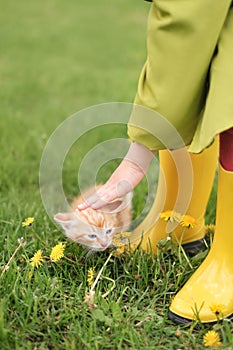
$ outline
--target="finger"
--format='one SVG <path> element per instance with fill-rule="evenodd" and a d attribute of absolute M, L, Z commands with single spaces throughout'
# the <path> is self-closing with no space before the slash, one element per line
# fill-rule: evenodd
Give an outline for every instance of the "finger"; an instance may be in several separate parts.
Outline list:
<path fill-rule="evenodd" d="M 86 209 L 90 206 L 86 203 L 80 203 L 82 204 L 78 204 L 77 209 L 81 211 Z"/>
<path fill-rule="evenodd" d="M 112 185 L 106 184 L 101 187 L 95 194 L 88 198 L 83 203 L 78 205 L 77 208 L 79 210 L 84 210 L 90 207 L 96 210 L 102 208 L 112 202 L 122 198 L 124 196 L 131 191 L 133 187 L 132 186 L 129 182 L 129 181 L 124 180 L 120 180 L 117 185 Z"/>
<path fill-rule="evenodd" d="M 97 193 L 96 193 L 87 199 L 86 199 L 84 203 L 80 204 L 77 206 L 78 210 L 83 210 L 89 207 L 90 207 L 97 210 L 98 209 L 100 209 L 107 205 L 111 202 L 116 200 L 120 198 L 119 194 L 116 191 L 112 186 L 110 187 L 108 187 L 104 186 L 100 188 Z"/>
<path fill-rule="evenodd" d="M 115 186 L 110 188 L 106 192 L 102 192 L 99 196 L 95 203 L 94 202 L 91 206 L 92 208 L 97 210 L 98 209 L 104 208 L 105 206 L 109 208 L 107 209 L 110 209 L 109 204 L 112 204 L 117 202 L 118 200 L 118 207 L 122 202 L 122 197 L 124 197 L 132 188 L 131 186 L 129 187 L 127 182 L 127 186 L 121 187 L 120 190 L 117 186 L 117 190 Z"/>
<path fill-rule="evenodd" d="M 97 201 L 98 201 L 98 197 L 96 194 L 92 196 L 87 199 L 85 199 L 85 201 L 77 206 L 78 210 L 84 210 L 88 208 L 88 207 L 92 207 L 93 204 Z"/>
<path fill-rule="evenodd" d="M 103 190 L 99 189 L 98 192 L 97 192 L 88 198 L 84 198 L 84 202 L 78 205 L 77 208 L 79 210 L 84 210 L 88 208 L 89 207 L 95 208 L 95 204 L 96 205 L 99 207 L 101 207 L 107 204 L 107 201 L 102 198 L 107 194 Z M 102 192 L 103 194 L 103 195 L 101 194 Z"/>
<path fill-rule="evenodd" d="M 107 203 L 106 201 L 101 199 L 100 197 L 96 202 L 91 205 L 91 208 L 95 210 L 101 209 L 102 208 L 108 205 L 108 201 Z"/>

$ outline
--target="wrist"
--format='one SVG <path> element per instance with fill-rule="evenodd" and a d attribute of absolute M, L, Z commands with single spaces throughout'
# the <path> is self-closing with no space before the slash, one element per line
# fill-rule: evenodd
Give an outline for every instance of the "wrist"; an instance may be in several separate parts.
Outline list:
<path fill-rule="evenodd" d="M 130 145 L 129 149 L 124 159 L 133 163 L 145 174 L 147 172 L 149 165 L 153 158 L 156 153 L 156 151 L 151 151 L 145 146 L 141 144 L 134 141 L 130 143 Z"/>

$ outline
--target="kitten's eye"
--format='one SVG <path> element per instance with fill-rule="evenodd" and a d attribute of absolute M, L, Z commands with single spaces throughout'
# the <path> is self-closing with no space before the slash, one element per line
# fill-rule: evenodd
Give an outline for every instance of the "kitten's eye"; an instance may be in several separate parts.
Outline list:
<path fill-rule="evenodd" d="M 106 232 L 106 234 L 110 234 L 112 231 L 112 229 L 107 229 Z"/>
<path fill-rule="evenodd" d="M 93 239 L 97 237 L 95 234 L 92 234 L 87 236 L 92 239 Z"/>

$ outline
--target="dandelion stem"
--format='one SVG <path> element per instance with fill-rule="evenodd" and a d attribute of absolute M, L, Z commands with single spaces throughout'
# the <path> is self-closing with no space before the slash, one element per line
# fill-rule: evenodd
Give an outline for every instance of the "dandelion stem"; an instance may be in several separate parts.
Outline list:
<path fill-rule="evenodd" d="M 119 303 L 125 293 L 129 288 L 127 285 L 124 289 L 116 302 L 117 303 Z"/>
<path fill-rule="evenodd" d="M 95 279 L 95 280 L 92 285 L 90 291 L 93 291 L 99 279 L 100 278 L 104 268 L 108 263 L 110 259 L 111 258 L 113 253 L 111 252 L 107 259 L 103 265 Z"/>
<path fill-rule="evenodd" d="M 183 247 L 182 246 L 181 242 L 182 242 L 184 234 L 185 234 L 186 228 L 185 228 L 182 233 L 180 240 L 177 239 L 178 245 L 178 253 L 179 261 L 182 265 L 181 251 L 183 253 L 184 257 L 191 269 L 193 269 L 193 267 Z"/>
<path fill-rule="evenodd" d="M 184 257 L 191 269 L 193 269 L 193 267 L 184 249 L 180 244 L 180 248 L 184 256 Z"/>
<path fill-rule="evenodd" d="M 1 279 L 2 277 L 7 270 L 8 270 L 10 265 L 12 261 L 15 257 L 17 253 L 24 244 L 25 246 L 25 240 L 22 238 L 18 240 L 19 244 L 16 248 L 6 265 L 4 267 L 0 276 Z"/>
<path fill-rule="evenodd" d="M 66 256 L 63 257 L 63 258 L 70 262 L 74 264 L 77 264 L 77 262 L 71 259 Z M 77 265 L 84 266 L 86 265 L 84 264 L 78 263 L 80 264 Z"/>
<path fill-rule="evenodd" d="M 105 276 L 103 276 L 103 278 L 112 282 L 113 284 L 111 288 L 105 293 L 101 296 L 104 298 L 107 297 L 108 294 L 116 287 L 116 283 L 115 280 Z"/>

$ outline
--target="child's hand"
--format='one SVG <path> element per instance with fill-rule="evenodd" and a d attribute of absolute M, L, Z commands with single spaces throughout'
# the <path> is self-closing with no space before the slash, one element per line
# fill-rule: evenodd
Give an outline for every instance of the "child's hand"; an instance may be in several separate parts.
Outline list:
<path fill-rule="evenodd" d="M 83 210 L 89 207 L 95 209 L 99 209 L 111 202 L 119 199 L 134 189 L 136 186 L 142 179 L 145 175 L 148 169 L 148 167 L 155 153 L 156 152 L 152 152 L 144 146 L 133 141 L 130 146 L 129 150 L 124 159 L 106 183 L 93 195 L 89 198 L 86 199 L 85 203 L 78 205 L 78 210 Z"/>

